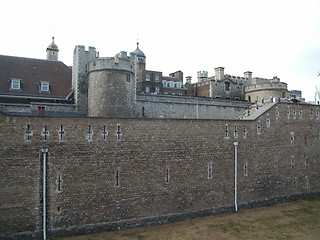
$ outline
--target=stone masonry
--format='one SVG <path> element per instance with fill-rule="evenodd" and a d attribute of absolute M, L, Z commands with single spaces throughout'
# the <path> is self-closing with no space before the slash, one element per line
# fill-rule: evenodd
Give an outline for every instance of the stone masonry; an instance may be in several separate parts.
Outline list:
<path fill-rule="evenodd" d="M 181 119 L 126 119 L 89 117 L 8 116 L 0 113 L 1 184 L 0 191 L 0 239 L 42 239 L 45 223 L 45 231 L 48 238 L 121 229 L 145 225 L 160 224 L 200 216 L 208 215 L 223 211 L 233 211 L 236 204 L 239 209 L 284 201 L 320 192 L 320 131 L 319 106 L 298 104 L 277 103 L 272 107 L 252 120 L 203 120 Z M 237 201 L 235 204 L 235 154 L 237 158 Z M 238 143 L 236 153 L 234 142 Z M 44 191 L 46 204 L 43 204 Z"/>

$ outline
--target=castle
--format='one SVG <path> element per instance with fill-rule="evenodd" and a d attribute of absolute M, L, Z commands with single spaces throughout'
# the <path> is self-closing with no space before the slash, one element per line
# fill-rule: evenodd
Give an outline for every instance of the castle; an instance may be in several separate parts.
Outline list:
<path fill-rule="evenodd" d="M 0 107 L 1 111 L 8 114 L 31 115 L 42 114 L 48 116 L 89 116 L 151 118 L 221 119 L 238 119 L 254 104 L 260 104 L 270 100 L 275 101 L 291 99 L 291 95 L 287 88 L 287 84 L 282 82 L 276 76 L 272 79 L 252 78 L 252 72 L 246 71 L 243 77 L 229 75 L 224 73 L 224 67 L 215 68 L 215 76 L 209 77 L 206 71 L 198 72 L 198 79 L 197 83 L 192 83 L 191 77 L 186 77 L 185 85 L 182 71 L 177 71 L 166 76 L 158 71 L 146 70 L 146 56 L 139 48 L 138 42 L 136 50 L 128 54 L 124 50 L 112 57 L 101 57 L 94 47 L 90 47 L 87 51 L 83 45 L 76 46 L 74 50 L 72 68 L 68 67 L 58 60 L 59 49 L 53 39 L 47 50 L 47 59 L 43 60 L 4 56 L 0 56 Z"/>
<path fill-rule="evenodd" d="M 73 97 L 76 104 L 70 103 L 72 115 L 46 115 L 46 111 L 32 114 L 22 114 L 18 112 L 0 112 L 1 188 L 0 239 L 43 239 L 94 232 L 115 230 L 166 223 L 201 216 L 282 202 L 320 193 L 320 119 L 319 106 L 285 101 L 264 100 L 263 104 L 253 108 L 245 107 L 246 113 L 239 118 L 231 117 L 226 119 L 222 109 L 232 109 L 234 116 L 237 103 L 251 105 L 247 102 L 228 99 L 218 99 L 216 105 L 210 97 L 202 99 L 179 95 L 180 89 L 174 92 L 178 85 L 171 87 L 170 82 L 180 82 L 180 71 L 164 80 L 170 83 L 161 89 L 168 94 L 136 93 L 137 89 L 160 89 L 155 72 L 136 67 L 143 63 L 143 56 L 136 51 L 127 55 L 124 51 L 111 58 L 100 58 L 93 47 L 87 51 L 81 46 L 77 46 L 74 55 L 76 63 L 73 67 Z M 61 104 L 61 108 L 69 103 L 38 102 L 47 108 Z M 216 107 L 215 116 L 220 115 L 221 119 L 209 119 L 207 111 Z M 169 109 L 161 111 L 162 117 L 151 108 L 158 106 Z M 149 83 L 135 79 L 149 74 Z M 184 113 L 175 113 L 179 105 Z M 176 94 L 170 95 L 168 89 Z M 223 79 L 231 82 L 229 77 Z M 110 102 L 117 103 L 113 107 Z M 87 116 L 79 114 L 87 112 Z"/>

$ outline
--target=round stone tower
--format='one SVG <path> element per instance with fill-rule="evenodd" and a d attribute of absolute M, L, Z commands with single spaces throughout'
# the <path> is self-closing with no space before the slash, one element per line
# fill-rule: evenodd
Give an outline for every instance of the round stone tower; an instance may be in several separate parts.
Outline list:
<path fill-rule="evenodd" d="M 59 50 L 57 45 L 54 42 L 54 37 L 52 37 L 52 43 L 48 46 L 46 50 L 47 54 L 47 60 L 59 61 L 58 60 L 58 54 Z"/>
<path fill-rule="evenodd" d="M 121 52 L 114 57 L 98 58 L 88 64 L 88 116 L 108 117 L 115 118 L 129 118 L 134 116 L 135 98 L 136 91 L 135 86 L 134 71 L 135 73 L 134 64 L 131 57 L 127 56 L 127 52 Z"/>

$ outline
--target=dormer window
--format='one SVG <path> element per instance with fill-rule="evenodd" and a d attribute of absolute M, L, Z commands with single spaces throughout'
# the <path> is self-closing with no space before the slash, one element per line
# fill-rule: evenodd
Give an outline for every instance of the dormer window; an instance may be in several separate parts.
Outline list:
<path fill-rule="evenodd" d="M 40 92 L 49 92 L 50 88 L 49 90 L 49 83 L 47 82 L 41 82 L 40 85 Z"/>
<path fill-rule="evenodd" d="M 10 91 L 11 90 L 21 90 L 21 79 L 11 79 Z"/>
<path fill-rule="evenodd" d="M 167 81 L 165 80 L 163 80 L 162 83 L 165 88 L 167 85 Z"/>

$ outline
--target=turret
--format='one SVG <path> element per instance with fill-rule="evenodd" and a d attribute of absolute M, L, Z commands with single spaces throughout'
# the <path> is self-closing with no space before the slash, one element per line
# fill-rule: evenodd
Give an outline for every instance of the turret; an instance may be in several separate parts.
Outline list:
<path fill-rule="evenodd" d="M 247 85 L 253 84 L 252 83 L 252 72 L 248 71 L 246 71 L 245 73 L 244 71 L 244 76 L 246 80 Z"/>
<path fill-rule="evenodd" d="M 52 37 L 52 43 L 48 46 L 46 50 L 47 54 L 47 58 L 45 59 L 49 60 L 58 61 L 58 54 L 59 50 L 57 45 L 54 42 L 54 37 Z"/>

